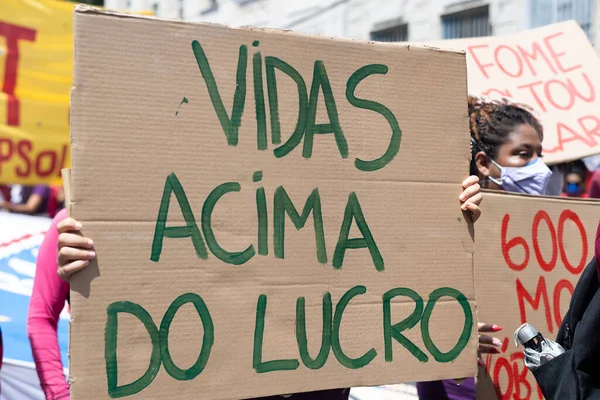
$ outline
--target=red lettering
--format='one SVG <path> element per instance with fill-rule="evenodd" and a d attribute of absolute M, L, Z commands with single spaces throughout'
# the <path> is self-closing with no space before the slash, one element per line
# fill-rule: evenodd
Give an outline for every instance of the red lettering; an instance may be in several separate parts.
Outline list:
<path fill-rule="evenodd" d="M 587 84 L 589 91 L 589 95 L 585 97 L 577 90 L 574 84 L 571 79 L 567 79 L 569 90 L 574 98 L 576 96 L 587 102 L 591 102 L 595 101 L 596 96 L 595 89 L 589 78 L 586 73 L 582 73 L 581 75 Z"/>
<path fill-rule="evenodd" d="M 592 137 L 588 135 L 588 137 L 583 136 L 578 133 L 573 129 L 562 122 L 557 122 L 557 132 L 558 144 L 555 148 L 549 149 L 544 148 L 544 152 L 553 153 L 559 150 L 562 151 L 564 150 L 564 144 L 575 141 L 579 140 L 585 144 L 589 147 L 593 147 L 597 144 L 596 140 Z M 565 135 L 565 132 L 569 133 L 569 136 Z"/>
<path fill-rule="evenodd" d="M 474 50 L 476 49 L 483 48 L 489 48 L 489 45 L 485 44 L 480 45 L 468 46 L 467 49 L 474 61 L 481 71 L 484 76 L 488 79 L 489 79 L 489 75 L 487 73 L 485 69 L 490 67 L 494 65 L 492 64 L 494 63 L 482 64 L 479 59 L 475 54 Z"/>
<path fill-rule="evenodd" d="M 532 393 L 532 389 L 530 384 L 527 379 L 529 370 L 527 368 L 524 363 L 524 355 L 521 351 L 516 353 L 512 353 L 510 358 L 513 363 L 514 392 L 512 396 L 513 400 L 526 400 L 530 399 Z M 521 397 L 521 385 L 525 386 L 527 394 L 523 397 Z M 516 361 L 520 361 L 522 367 L 519 373 L 519 363 Z"/>
<path fill-rule="evenodd" d="M 544 96 L 550 104 L 555 108 L 559 110 L 568 110 L 572 109 L 575 103 L 578 98 L 589 103 L 595 101 L 596 97 L 596 91 L 588 75 L 582 72 L 582 83 L 579 89 L 571 78 L 567 78 L 566 80 L 552 79 L 545 82 L 541 80 L 518 86 L 517 89 L 528 89 L 530 94 L 534 99 L 538 109 L 543 112 L 547 112 L 548 108 L 543 100 Z M 585 92 L 579 90 L 586 86 Z"/>
<path fill-rule="evenodd" d="M 579 275 L 585 266 L 587 259 L 588 247 L 587 236 L 582 223 L 577 214 L 570 210 L 564 210 L 559 217 L 558 228 L 558 235 L 559 247 L 561 259 L 568 271 L 575 275 Z M 564 225 L 567 220 L 571 220 L 575 224 L 579 231 L 582 248 L 582 255 L 577 266 L 575 267 L 571 264 L 567 257 L 563 243 L 564 229 Z"/>
<path fill-rule="evenodd" d="M 36 159 L 36 165 L 35 163 L 36 173 L 41 177 L 47 177 L 51 175 L 55 169 L 57 164 L 57 154 L 53 151 L 49 150 L 40 152 Z M 43 162 L 44 158 L 48 158 L 48 162 L 46 163 Z M 43 169 L 44 164 L 48 165 L 47 169 Z"/>
<path fill-rule="evenodd" d="M 13 145 L 12 140 L 11 140 L 7 138 L 0 138 L 0 176 L 2 173 L 2 163 L 9 160 L 12 156 L 13 152 Z"/>
<path fill-rule="evenodd" d="M 537 81 L 532 83 L 519 86 L 518 85 L 518 89 L 530 88 L 529 89 L 531 93 L 531 94 L 535 100 L 539 109 L 543 112 L 546 112 L 547 110 L 540 97 L 536 91 L 535 92 L 534 87 L 543 83 L 542 81 Z"/>
<path fill-rule="evenodd" d="M 536 258 L 541 268 L 546 271 L 549 272 L 555 267 L 558 256 L 555 228 L 547 212 L 542 210 L 537 213 L 534 218 L 532 228 L 532 235 L 533 247 Z M 542 220 L 545 222 L 549 231 L 552 242 L 552 255 L 550 261 L 546 262 L 543 257 L 539 246 L 538 233 L 539 225 Z"/>
<path fill-rule="evenodd" d="M 497 89 L 490 89 L 481 93 L 485 96 L 493 96 L 494 93 L 501 95 L 499 96 L 509 97 L 513 97 L 508 89 L 503 90 Z"/>
<path fill-rule="evenodd" d="M 537 58 L 538 52 L 542 56 L 545 61 L 547 65 L 554 74 L 556 74 L 556 70 L 546 55 L 543 51 L 541 46 L 537 43 L 533 42 L 532 45 L 532 52 L 530 53 L 520 46 L 518 44 L 517 47 L 533 76 L 538 76 L 530 60 L 536 60 L 537 62 Z"/>
<path fill-rule="evenodd" d="M 496 385 L 497 393 L 502 400 L 511 400 L 511 395 L 513 388 L 513 376 L 510 364 L 508 360 L 504 357 L 499 357 L 495 364 L 493 374 L 493 381 Z M 508 381 L 506 391 L 502 392 L 499 385 L 500 379 L 500 374 L 503 367 L 506 373 Z"/>
<path fill-rule="evenodd" d="M 535 298 L 533 298 L 523 285 L 519 279 L 516 280 L 516 292 L 519 305 L 521 321 L 523 323 L 527 322 L 525 306 L 525 299 L 531 305 L 534 310 L 538 310 L 540 306 L 540 303 L 543 299 L 544 305 L 544 310 L 549 332 L 552 333 L 553 331 L 552 319 L 548 296 L 546 282 L 544 277 L 540 275 L 535 293 Z"/>
<path fill-rule="evenodd" d="M 555 321 L 558 327 L 560 327 L 562 323 L 562 316 L 560 312 L 560 307 L 561 293 L 563 289 L 567 289 L 570 293 L 571 296 L 574 292 L 574 288 L 571 282 L 565 279 L 561 279 L 555 287 L 553 296 L 554 312 Z"/>
<path fill-rule="evenodd" d="M 558 32 L 548 36 L 543 39 L 543 40 L 547 47 L 556 64 L 560 70 L 564 73 L 583 67 L 581 65 L 577 65 L 565 68 L 561 63 L 560 58 L 566 55 L 566 52 L 559 53 L 554 49 L 550 43 L 550 40 L 558 37 L 563 35 L 563 32 Z"/>
<path fill-rule="evenodd" d="M 530 400 L 534 397 L 533 387 L 536 387 L 539 400 L 543 400 L 543 395 L 540 388 L 532 377 L 525 365 L 523 352 L 519 351 L 515 351 L 509 355 L 500 356 L 495 363 L 492 374 L 492 358 L 490 354 L 486 359 L 486 375 L 489 376 L 487 371 L 490 371 L 496 394 L 497 399 L 518 400 Z M 507 379 L 507 383 L 504 391 L 502 391 L 501 376 L 504 369 Z M 503 346 L 502 350 L 503 354 L 506 350 Z M 505 341 L 509 340 L 506 337 Z"/>
<path fill-rule="evenodd" d="M 568 87 L 565 83 L 561 81 L 556 79 L 552 79 L 545 83 L 544 88 L 544 92 L 546 97 L 551 104 L 556 108 L 562 110 L 567 110 L 571 109 L 575 101 L 575 97 Z M 564 95 L 553 93 L 550 89 L 552 85 L 557 86 L 564 89 L 565 93 Z M 557 100 L 565 97 L 569 99 L 565 105 L 558 104 Z"/>
<path fill-rule="evenodd" d="M 578 120 L 580 126 L 585 133 L 592 142 L 596 142 L 596 137 L 600 137 L 600 120 L 597 116 L 593 115 L 587 115 L 589 116 L 580 117 Z M 589 120 L 593 121 L 594 126 L 587 126 L 585 122 Z"/>
<path fill-rule="evenodd" d="M 24 40 L 33 42 L 36 38 L 36 31 L 20 26 L 11 24 L 4 22 L 0 22 L 0 36 L 5 37 L 7 52 L 5 62 L 3 85 L 2 91 L 7 95 L 7 124 L 10 126 L 19 126 L 19 102 L 15 95 L 15 90 L 17 81 L 17 77 L 19 57 L 19 40 Z"/>
<path fill-rule="evenodd" d="M 505 45 L 501 45 L 496 48 L 494 52 L 494 56 L 499 68 L 507 75 L 511 77 L 520 77 L 523 72 L 523 62 L 516 51 L 510 47 Z M 503 64 L 500 60 L 500 51 L 505 49 L 512 53 L 514 57 L 517 62 L 517 71 L 513 73 L 508 70 Z"/>
<path fill-rule="evenodd" d="M 509 214 L 506 214 L 503 219 L 501 229 L 501 239 L 502 253 L 506 263 L 512 269 L 516 271 L 520 271 L 526 268 L 529 260 L 529 249 L 525 240 L 523 237 L 516 237 L 507 242 L 507 237 L 508 224 L 510 220 Z M 509 255 L 510 250 L 517 246 L 522 246 L 525 254 L 525 257 L 522 263 L 518 264 L 513 262 Z"/>
<path fill-rule="evenodd" d="M 46 150 L 39 152 L 33 161 L 33 156 L 34 144 L 29 140 L 25 140 L 13 141 L 7 138 L 0 138 L 0 177 L 2 174 L 2 169 L 3 165 L 11 161 L 15 163 L 14 170 L 15 175 L 19 177 L 28 177 L 33 174 L 39 177 L 45 178 L 54 175 L 60 178 L 62 169 L 66 164 L 69 150 L 67 145 L 63 145 L 60 153 L 53 150 Z"/>
<path fill-rule="evenodd" d="M 28 153 L 32 151 L 33 145 L 29 140 L 23 140 L 18 143 L 17 148 L 17 152 L 20 157 L 23 160 L 25 167 L 24 171 L 21 166 L 17 167 L 15 172 L 17 176 L 22 177 L 28 177 L 31 173 L 31 162 Z"/>

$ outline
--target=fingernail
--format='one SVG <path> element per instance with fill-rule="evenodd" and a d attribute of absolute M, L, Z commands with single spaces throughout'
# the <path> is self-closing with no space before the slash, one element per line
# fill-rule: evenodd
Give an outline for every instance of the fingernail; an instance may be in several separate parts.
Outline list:
<path fill-rule="evenodd" d="M 495 354 L 500 354 L 501 352 L 498 348 L 494 347 L 490 349 L 490 353 Z"/>
<path fill-rule="evenodd" d="M 463 201 L 465 200 L 465 197 L 462 193 L 459 197 L 460 200 Z"/>
<path fill-rule="evenodd" d="M 87 266 L 89 264 L 89 260 L 85 260 L 87 261 L 84 261 L 83 266 Z"/>
<path fill-rule="evenodd" d="M 93 242 L 90 238 L 89 240 L 88 238 L 87 243 L 89 246 L 93 246 Z"/>
<path fill-rule="evenodd" d="M 502 342 L 497 338 L 493 338 L 492 342 L 494 346 L 500 347 L 502 346 Z"/>
<path fill-rule="evenodd" d="M 494 325 L 492 327 L 492 331 L 494 332 L 498 332 L 503 330 L 502 329 L 500 326 Z"/>
<path fill-rule="evenodd" d="M 484 367 L 485 365 L 485 364 L 482 360 L 478 358 L 477 361 L 479 366 Z"/>
<path fill-rule="evenodd" d="M 76 229 L 80 229 L 82 228 L 82 224 L 79 222 L 78 221 L 75 225 Z"/>
<path fill-rule="evenodd" d="M 88 251 L 88 258 L 90 259 L 94 259 L 96 254 L 94 251 L 90 251 L 89 253 Z"/>

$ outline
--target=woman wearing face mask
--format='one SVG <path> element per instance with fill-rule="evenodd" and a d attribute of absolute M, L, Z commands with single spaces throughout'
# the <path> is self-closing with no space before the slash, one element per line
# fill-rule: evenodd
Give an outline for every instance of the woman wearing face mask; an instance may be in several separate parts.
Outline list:
<path fill-rule="evenodd" d="M 541 125 L 535 116 L 522 105 L 505 100 L 491 100 L 469 96 L 468 102 L 471 142 L 471 174 L 479 177 L 481 184 L 484 188 L 537 195 L 545 194 L 552 173 L 541 159 L 543 133 Z M 475 378 L 470 378 L 459 384 L 453 380 L 417 383 L 417 388 L 420 400 L 476 400 Z M 499 348 L 503 344 L 500 340 L 487 334 L 499 332 L 501 328 L 493 324 L 479 323 L 479 353 L 500 353 Z"/>
<path fill-rule="evenodd" d="M 539 121 L 525 106 L 505 100 L 484 100 L 469 96 L 469 107 L 472 149 L 471 171 L 480 177 L 484 188 L 536 195 L 546 194 L 546 189 L 552 173 L 541 158 L 543 130 Z"/>

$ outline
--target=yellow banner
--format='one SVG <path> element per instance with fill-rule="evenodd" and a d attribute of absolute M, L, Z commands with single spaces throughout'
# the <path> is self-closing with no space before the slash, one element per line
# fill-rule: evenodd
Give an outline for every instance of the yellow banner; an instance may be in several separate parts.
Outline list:
<path fill-rule="evenodd" d="M 53 0 L 0 0 L 0 184 L 47 184 L 60 182 L 60 169 L 70 167 L 69 110 L 73 63 L 73 11 L 76 3 Z"/>

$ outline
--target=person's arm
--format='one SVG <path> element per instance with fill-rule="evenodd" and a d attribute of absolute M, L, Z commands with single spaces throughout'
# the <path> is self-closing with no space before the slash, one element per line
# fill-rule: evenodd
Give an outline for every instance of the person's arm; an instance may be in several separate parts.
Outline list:
<path fill-rule="evenodd" d="M 57 273 L 57 261 L 58 239 L 57 223 L 66 217 L 66 211 L 61 211 L 54 219 L 39 249 L 33 288 L 28 317 L 28 333 L 33 355 L 41 385 L 47 399 L 69 399 L 69 386 L 64 376 L 58 339 L 57 327 L 60 314 L 65 304 L 69 291 L 69 284 L 60 279 Z"/>
<path fill-rule="evenodd" d="M 40 207 L 46 199 L 47 200 L 50 194 L 50 188 L 46 186 L 40 186 L 36 186 L 25 204 L 12 204 L 8 203 L 4 205 L 6 209 L 11 212 L 25 214 L 34 214 L 38 212 Z"/>

